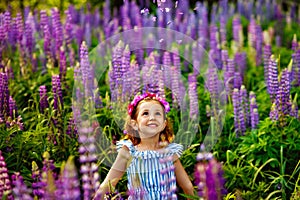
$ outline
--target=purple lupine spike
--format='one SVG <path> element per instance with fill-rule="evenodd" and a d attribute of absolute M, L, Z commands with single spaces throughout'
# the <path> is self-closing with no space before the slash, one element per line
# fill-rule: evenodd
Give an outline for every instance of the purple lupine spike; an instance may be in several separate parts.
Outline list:
<path fill-rule="evenodd" d="M 40 104 L 40 109 L 41 113 L 44 113 L 45 112 L 45 108 L 46 109 L 49 107 L 47 94 L 47 90 L 45 85 L 43 85 L 39 87 Z"/>
<path fill-rule="evenodd" d="M 77 133 L 77 128 L 75 123 L 75 119 L 71 117 L 68 122 L 68 127 L 66 131 L 66 134 L 70 136 L 74 136 L 77 135 L 78 131 Z"/>
<path fill-rule="evenodd" d="M 293 36 L 292 44 L 291 47 L 292 45 L 292 50 L 295 51 L 296 51 L 298 47 L 297 36 L 295 33 Z"/>
<path fill-rule="evenodd" d="M 23 34 L 24 26 L 22 16 L 22 14 L 18 12 L 16 18 L 17 34 L 17 42 L 20 46 L 22 43 Z"/>
<path fill-rule="evenodd" d="M 227 95 L 231 95 L 233 87 L 233 83 L 235 68 L 235 64 L 233 59 L 228 59 L 227 62 L 227 68 L 225 70 L 224 75 L 224 79 L 226 91 Z"/>
<path fill-rule="evenodd" d="M 7 39 L 9 36 L 9 34 L 11 30 L 11 22 L 12 24 L 11 13 L 9 11 L 5 11 L 4 16 L 4 24 L 5 38 Z"/>
<path fill-rule="evenodd" d="M 226 47 L 227 43 L 227 39 L 226 24 L 227 20 L 225 14 L 223 14 L 220 18 L 220 37 L 221 47 L 224 48 Z M 223 0 L 226 1 L 228 0 Z"/>
<path fill-rule="evenodd" d="M 30 60 L 32 59 L 33 47 L 34 43 L 33 45 L 33 31 L 30 23 L 27 21 L 25 24 L 25 34 L 26 42 L 27 54 L 29 55 L 27 55 Z"/>
<path fill-rule="evenodd" d="M 121 85 L 122 85 L 122 94 L 118 94 L 118 98 L 120 99 L 121 98 L 123 102 L 126 102 L 130 100 L 131 92 L 131 85 L 132 79 L 131 81 L 130 66 L 130 52 L 129 47 L 127 44 L 123 52 L 122 59 L 122 68 L 121 66 L 122 79 L 123 81 Z"/>
<path fill-rule="evenodd" d="M 163 54 L 163 60 L 162 58 L 163 68 L 164 82 L 166 87 L 171 88 L 171 69 L 172 63 L 171 56 L 169 52 L 165 51 Z"/>
<path fill-rule="evenodd" d="M 233 84 L 234 88 L 240 88 L 242 84 L 242 80 L 241 76 L 239 72 L 235 72 L 234 75 L 234 79 Z"/>
<path fill-rule="evenodd" d="M 16 117 L 17 116 L 18 116 L 16 103 L 14 99 L 10 96 L 9 97 L 9 115 L 13 121 Z"/>
<path fill-rule="evenodd" d="M 92 68 L 90 65 L 88 53 L 88 48 L 85 42 L 86 41 L 83 41 L 80 48 L 80 70 L 82 77 L 82 82 L 84 86 L 85 94 L 86 96 L 95 98 L 94 97 L 94 93 L 93 93 L 95 88 L 94 85 L 94 76 Z"/>
<path fill-rule="evenodd" d="M 65 81 L 67 68 L 66 63 L 66 58 L 65 51 L 63 47 L 60 48 L 59 64 L 59 72 L 60 70 L 59 76 L 63 83 Z"/>
<path fill-rule="evenodd" d="M 218 86 L 218 78 L 217 69 L 215 68 L 209 68 L 208 71 L 207 76 L 206 74 L 207 80 L 204 82 L 206 82 L 206 86 L 210 94 L 211 104 L 211 111 L 212 111 L 211 115 L 214 116 L 215 116 L 215 112 L 219 109 L 218 100 L 219 91 Z"/>
<path fill-rule="evenodd" d="M 275 43 L 277 47 L 281 47 L 281 39 L 280 35 L 276 35 L 275 39 Z"/>
<path fill-rule="evenodd" d="M 172 50 L 172 55 L 173 67 L 174 65 L 177 69 L 178 70 L 180 71 L 181 69 L 181 63 L 179 53 L 179 51 L 177 47 L 173 47 Z"/>
<path fill-rule="evenodd" d="M 275 102 L 274 102 L 271 107 L 270 113 L 269 116 L 272 121 L 278 121 L 279 117 L 278 109 L 277 108 Z"/>
<path fill-rule="evenodd" d="M 80 144 L 79 151 L 80 155 L 79 160 L 81 164 L 80 172 L 81 174 L 82 180 L 83 198 L 84 200 L 88 200 L 92 198 L 98 188 L 99 188 L 100 184 L 98 180 L 99 179 L 98 168 L 96 163 L 97 161 L 96 149 L 95 142 L 94 131 L 92 127 L 87 127 L 89 128 L 81 128 L 79 131 L 80 135 L 79 133 L 78 141 Z"/>
<path fill-rule="evenodd" d="M 42 30 L 44 26 L 47 25 L 48 27 L 49 23 L 49 19 L 47 13 L 47 11 L 45 10 L 41 10 L 40 13 L 40 26 Z"/>
<path fill-rule="evenodd" d="M 240 91 L 241 110 L 240 117 L 240 121 L 241 129 L 242 133 L 245 133 L 246 129 L 246 127 L 249 123 L 250 122 L 249 107 L 249 102 L 248 98 L 247 91 L 244 85 L 242 85 Z"/>
<path fill-rule="evenodd" d="M 240 74 L 242 81 L 243 82 L 246 70 L 247 64 L 247 56 L 246 52 L 237 52 L 234 57 L 234 61 L 237 67 L 237 70 Z"/>
<path fill-rule="evenodd" d="M 188 77 L 188 91 L 190 102 L 190 119 L 195 120 L 196 118 L 199 114 L 198 95 L 197 92 L 197 79 L 196 75 L 192 74 L 191 73 Z"/>
<path fill-rule="evenodd" d="M 227 64 L 229 63 L 227 63 L 229 58 L 228 51 L 226 50 L 221 50 L 221 53 L 222 67 L 225 71 L 228 67 Z"/>
<path fill-rule="evenodd" d="M 110 88 L 111 92 L 111 99 L 113 102 L 118 100 L 118 90 L 122 83 L 123 70 L 122 69 L 122 56 L 124 49 L 124 45 L 122 41 L 120 41 L 113 49 L 112 54 L 112 58 L 111 81 L 112 81 L 111 84 L 112 87 Z"/>
<path fill-rule="evenodd" d="M 26 184 L 24 182 L 23 178 L 20 174 L 15 172 L 16 173 L 12 175 L 13 192 L 14 198 L 16 200 L 33 200 L 32 196 L 31 195 L 31 189 L 27 188 Z"/>
<path fill-rule="evenodd" d="M 69 157 L 59 178 L 59 186 L 57 191 L 55 195 L 58 198 L 64 200 L 79 200 L 80 198 L 80 183 L 78 179 L 78 176 L 75 164 L 74 163 L 74 159 L 73 157 Z"/>
<path fill-rule="evenodd" d="M 5 119 L 8 115 L 9 117 L 9 94 L 8 81 L 8 77 L 6 73 L 0 73 L 0 80 L 2 93 L 0 94 L 1 96 L 0 100 L 1 104 L 0 105 L 0 110 L 1 114 Z"/>
<path fill-rule="evenodd" d="M 171 85 L 172 95 L 172 99 L 173 105 L 177 105 L 181 106 L 182 101 L 181 100 L 182 97 L 180 95 L 180 86 L 179 73 L 180 73 L 177 69 L 177 68 L 173 66 L 170 68 L 171 76 Z"/>
<path fill-rule="evenodd" d="M 242 35 L 242 27 L 240 17 L 241 16 L 238 15 L 234 16 L 232 23 L 232 27 L 233 29 L 232 31 L 233 35 L 233 39 L 235 43 L 237 48 L 241 48 L 243 46 L 243 42 L 241 37 Z"/>
<path fill-rule="evenodd" d="M 281 80 L 280 83 L 280 87 L 281 91 L 280 92 L 281 98 L 280 100 L 281 104 L 276 105 L 279 106 L 281 105 L 281 110 L 283 114 L 284 115 L 285 115 L 289 114 L 291 109 L 290 96 L 290 90 L 291 86 L 290 79 L 290 72 L 285 68 L 282 72 Z"/>
<path fill-rule="evenodd" d="M 8 173 L 8 169 L 7 169 L 5 160 L 2 154 L 2 152 L 0 149 L 0 170 L 1 174 L 0 179 L 0 196 L 6 198 L 4 199 L 12 200 L 14 199 L 12 195 L 12 191 L 11 182 Z"/>
<path fill-rule="evenodd" d="M 256 46 L 256 26 L 257 26 L 254 16 L 251 16 L 250 22 L 248 26 L 248 45 L 251 47 L 255 48 Z"/>
<path fill-rule="evenodd" d="M 249 94 L 250 106 L 250 112 L 251 124 L 251 128 L 252 130 L 257 128 L 257 127 L 259 120 L 258 107 L 256 101 L 256 97 L 255 93 L 251 91 Z"/>
<path fill-rule="evenodd" d="M 234 125 L 236 134 L 238 137 L 238 134 L 241 130 L 240 126 L 239 117 L 241 108 L 240 105 L 240 97 L 239 90 L 238 88 L 234 88 L 232 95 L 233 108 L 234 112 Z"/>
<path fill-rule="evenodd" d="M 295 77 L 294 80 L 296 80 L 296 85 L 298 85 L 299 87 L 300 83 L 300 50 L 299 48 L 296 52 L 295 57 L 295 62 L 296 64 L 295 68 L 294 72 L 295 70 L 294 77 Z"/>
<path fill-rule="evenodd" d="M 268 93 L 270 94 L 270 98 L 273 100 L 274 100 L 279 86 L 278 79 L 278 71 L 277 66 L 278 60 L 275 60 L 274 56 L 273 54 L 270 58 L 269 66 L 268 71 L 269 71 L 268 76 Z"/>
<path fill-rule="evenodd" d="M 137 94 L 136 93 L 139 89 L 141 84 L 141 80 L 139 66 L 134 59 L 130 64 L 130 67 L 132 71 L 133 76 L 132 77 L 132 88 L 131 93 L 133 96 Z"/>
<path fill-rule="evenodd" d="M 272 54 L 271 50 L 271 46 L 270 44 L 266 44 L 264 47 L 264 52 L 262 53 L 264 53 L 263 57 L 264 67 L 264 73 L 265 83 L 268 88 L 269 82 L 268 84 L 269 77 L 268 79 L 269 75 L 269 71 L 270 57 Z"/>
<path fill-rule="evenodd" d="M 66 46 L 72 45 L 71 44 L 73 37 L 73 31 L 72 16 L 70 12 L 70 10 L 66 10 L 65 12 L 66 18 L 66 20 L 64 28 Z"/>
<path fill-rule="evenodd" d="M 44 43 L 43 48 L 44 46 L 44 52 L 47 58 L 47 59 L 51 59 L 52 57 L 51 50 L 51 46 L 52 42 L 50 33 L 48 25 L 44 25 L 46 26 L 43 26 L 43 33 L 44 39 Z"/>
<path fill-rule="evenodd" d="M 290 114 L 289 115 L 298 119 L 299 115 L 298 110 L 298 105 L 296 101 L 295 100 L 292 104 Z"/>
<path fill-rule="evenodd" d="M 52 20 L 53 32 L 53 36 L 55 39 L 55 53 L 57 61 L 59 59 L 59 55 L 60 49 L 63 44 L 63 30 L 61 22 L 60 15 L 58 9 L 54 8 L 51 9 Z"/>
<path fill-rule="evenodd" d="M 52 91 L 54 99 L 54 109 L 57 110 L 61 110 L 63 106 L 63 99 L 62 95 L 61 82 L 59 76 L 60 75 L 53 75 L 52 78 Z"/>
<path fill-rule="evenodd" d="M 221 200 L 223 197 L 227 192 L 225 188 L 224 187 L 225 182 L 224 173 L 222 168 L 222 164 L 217 161 L 213 156 L 211 153 L 201 152 L 197 155 L 197 162 L 195 170 L 195 183 L 197 187 L 198 196 L 206 199 L 210 199 Z"/>
<path fill-rule="evenodd" d="M 262 49 L 263 39 L 263 35 L 261 27 L 259 24 L 257 24 L 255 29 L 256 31 L 255 39 L 256 41 L 255 45 L 256 53 L 256 65 L 259 66 L 261 64 L 262 60 Z"/>

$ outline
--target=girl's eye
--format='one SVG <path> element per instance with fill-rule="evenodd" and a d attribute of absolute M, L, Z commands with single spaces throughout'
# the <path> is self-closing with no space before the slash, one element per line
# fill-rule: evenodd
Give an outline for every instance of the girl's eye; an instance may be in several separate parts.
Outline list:
<path fill-rule="evenodd" d="M 156 115 L 161 115 L 161 113 L 159 112 L 157 112 Z"/>
<path fill-rule="evenodd" d="M 145 112 L 141 115 L 148 115 L 148 112 Z"/>

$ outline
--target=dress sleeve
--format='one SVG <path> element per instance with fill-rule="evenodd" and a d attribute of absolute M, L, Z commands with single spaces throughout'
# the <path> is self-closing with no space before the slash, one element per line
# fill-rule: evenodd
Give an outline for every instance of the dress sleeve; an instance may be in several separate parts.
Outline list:
<path fill-rule="evenodd" d="M 118 152 L 120 151 L 123 146 L 126 146 L 129 150 L 131 155 L 132 154 L 136 151 L 135 150 L 134 146 L 130 140 L 119 140 L 121 141 L 117 141 L 116 146 Z"/>
<path fill-rule="evenodd" d="M 178 158 L 182 155 L 183 151 L 183 146 L 180 144 L 174 143 L 172 143 L 168 145 L 167 148 L 170 152 L 177 155 L 178 157 Z"/>

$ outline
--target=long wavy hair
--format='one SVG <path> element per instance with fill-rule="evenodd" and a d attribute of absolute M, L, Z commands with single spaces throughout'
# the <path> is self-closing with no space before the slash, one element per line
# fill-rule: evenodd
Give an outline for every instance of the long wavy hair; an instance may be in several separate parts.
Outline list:
<path fill-rule="evenodd" d="M 126 134 L 124 138 L 125 139 L 130 139 L 133 144 L 134 145 L 138 145 L 141 141 L 141 139 L 137 130 L 134 130 L 131 124 L 131 120 L 137 120 L 137 118 L 139 111 L 140 105 L 144 102 L 149 102 L 153 101 L 157 102 L 162 106 L 163 110 L 165 111 L 164 107 L 158 100 L 147 97 L 139 102 L 134 108 L 131 114 L 131 116 L 128 115 L 125 123 L 124 128 Z M 168 143 L 172 142 L 174 138 L 174 134 L 171 122 L 170 123 L 170 119 L 168 119 L 165 112 L 164 112 L 164 117 L 166 121 L 166 125 L 163 131 L 160 133 L 159 142 L 168 142 Z M 161 141 L 163 137 L 160 136 L 164 135 L 164 141 Z"/>

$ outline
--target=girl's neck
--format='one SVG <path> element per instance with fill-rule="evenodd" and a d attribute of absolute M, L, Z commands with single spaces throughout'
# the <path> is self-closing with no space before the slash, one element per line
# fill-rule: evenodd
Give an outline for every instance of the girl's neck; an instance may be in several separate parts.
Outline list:
<path fill-rule="evenodd" d="M 141 139 L 141 141 L 137 146 L 138 149 L 141 150 L 157 150 L 161 148 L 159 141 L 159 139 L 157 138 L 153 139 L 155 138 L 148 138 L 146 139 Z"/>

